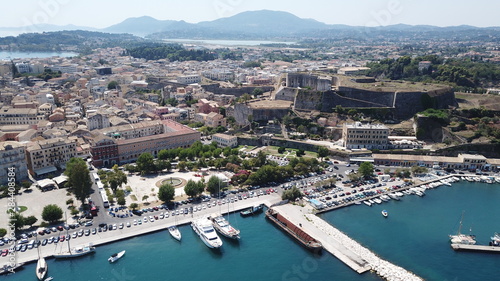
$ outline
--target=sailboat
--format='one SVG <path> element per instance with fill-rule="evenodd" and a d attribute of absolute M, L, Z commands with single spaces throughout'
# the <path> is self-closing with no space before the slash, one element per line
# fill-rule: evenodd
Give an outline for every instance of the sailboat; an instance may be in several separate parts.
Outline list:
<path fill-rule="evenodd" d="M 177 216 L 175 216 L 175 224 L 172 226 L 168 227 L 168 230 L 171 236 L 178 241 L 181 241 L 182 237 L 180 230 L 178 229 L 176 221 L 177 221 Z"/>
<path fill-rule="evenodd" d="M 463 211 L 459 226 L 459 228 L 456 235 L 449 235 L 450 241 L 453 244 L 461 244 L 472 245 L 476 244 L 476 239 L 475 235 L 471 235 L 463 234 L 461 232 L 463 219 L 464 213 Z"/>
<path fill-rule="evenodd" d="M 56 258 L 71 258 L 78 257 L 89 254 L 95 252 L 95 248 L 92 243 L 90 243 L 80 246 L 71 248 L 70 243 L 70 239 L 66 239 L 68 247 L 68 251 L 62 251 L 53 255 Z M 68 229 L 66 232 L 67 232 L 68 235 Z"/>
<path fill-rule="evenodd" d="M 48 271 L 48 267 L 46 261 L 43 256 L 40 255 L 40 246 L 38 249 L 38 253 L 39 257 L 37 262 L 36 271 L 36 275 L 39 280 L 44 280 L 45 277 Z"/>
<path fill-rule="evenodd" d="M 223 215 L 219 214 L 215 215 L 213 215 L 209 218 L 211 219 L 214 229 L 222 235 L 228 238 L 235 239 L 240 239 L 240 230 L 237 229 L 232 226 L 231 225 L 228 220 L 225 219 Z M 228 201 L 228 217 L 230 213 L 230 204 Z M 219 194 L 220 192 L 220 185 L 219 187 Z M 219 205 L 219 209 L 221 208 Z"/>

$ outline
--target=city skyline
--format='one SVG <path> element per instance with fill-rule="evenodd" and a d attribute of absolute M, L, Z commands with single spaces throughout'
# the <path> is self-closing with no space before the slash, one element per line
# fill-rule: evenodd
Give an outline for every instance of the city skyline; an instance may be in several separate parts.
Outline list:
<path fill-rule="evenodd" d="M 421 1 L 401 0 L 393 0 L 377 1 L 361 0 L 349 2 L 312 0 L 306 3 L 277 0 L 272 2 L 260 0 L 214 0 L 168 1 L 152 0 L 139 4 L 135 1 L 125 0 L 100 2 L 96 0 L 81 1 L 71 0 L 43 0 L 39 1 L 29 0 L 27 1 L 9 3 L 8 9 L 4 10 L 0 20 L 0 27 L 18 27 L 36 24 L 71 25 L 94 28 L 105 28 L 119 23 L 128 18 L 134 17 L 149 16 L 159 20 L 183 20 L 187 22 L 194 23 L 232 16 L 245 11 L 265 10 L 285 11 L 293 14 L 301 18 L 307 18 L 330 24 L 344 24 L 354 26 L 382 26 L 398 24 L 446 26 L 469 25 L 481 27 L 499 26 L 496 20 L 495 13 L 500 7 L 500 3 L 490 2 L 483 0 L 476 1 L 475 5 L 485 9 L 472 9 L 468 6 L 458 4 L 449 0 L 439 2 L 426 0 Z"/>

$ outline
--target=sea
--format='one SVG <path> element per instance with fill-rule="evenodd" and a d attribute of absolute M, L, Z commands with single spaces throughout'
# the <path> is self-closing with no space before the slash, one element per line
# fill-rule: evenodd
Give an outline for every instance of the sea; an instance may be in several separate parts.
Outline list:
<path fill-rule="evenodd" d="M 20 59 L 35 58 L 47 58 L 56 56 L 63 57 L 69 57 L 78 56 L 78 53 L 70 52 L 33 52 L 15 51 L 9 52 L 11 51 L 0 51 L 0 60 Z"/>
<path fill-rule="evenodd" d="M 203 39 L 165 39 L 162 41 L 169 42 L 185 44 L 206 45 L 229 46 L 258 46 L 264 44 L 278 44 L 291 45 L 296 44 L 296 42 L 280 41 L 274 41 L 252 40 L 225 40 Z"/>
<path fill-rule="evenodd" d="M 85 281 L 92 280 L 124 281 L 143 280 L 235 280 L 242 281 L 273 280 L 348 280 L 361 281 L 382 280 L 374 273 L 369 272 L 359 275 L 327 252 L 318 256 L 306 250 L 267 220 L 263 214 L 244 218 L 237 214 L 230 214 L 227 218 L 237 228 L 241 230 L 241 241 L 233 241 L 223 238 L 224 244 L 220 251 L 207 248 L 188 225 L 181 226 L 182 242 L 176 242 L 166 230 L 100 246 L 95 254 L 71 260 L 60 260 L 48 259 L 49 274 L 55 280 Z M 456 252 L 450 248 L 448 235 L 457 232 L 462 213 L 464 213 L 462 233 L 474 232 L 479 244 L 486 244 L 495 231 L 500 232 L 500 203 L 500 185 L 463 182 L 457 182 L 452 187 L 444 186 L 427 191 L 424 197 L 406 196 L 400 201 L 393 201 L 370 207 L 364 205 L 355 205 L 323 214 L 320 216 L 384 259 L 401 266 L 427 280 L 451 281 L 468 280 L 499 280 L 500 259 L 498 255 L 488 253 Z M 36 280 L 34 263 L 14 274 L 0 278 L 0 280 L 16 281 Z M 114 264 L 108 263 L 107 258 L 112 254 L 126 249 L 126 255 Z M 380 214 L 383 208 L 390 213 L 387 219 Z"/>

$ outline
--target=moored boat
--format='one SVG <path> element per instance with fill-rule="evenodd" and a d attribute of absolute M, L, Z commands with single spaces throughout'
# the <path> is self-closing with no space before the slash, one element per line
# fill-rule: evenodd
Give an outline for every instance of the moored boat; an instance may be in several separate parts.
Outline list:
<path fill-rule="evenodd" d="M 70 258 L 79 257 L 85 255 L 90 254 L 95 252 L 95 247 L 90 242 L 89 244 L 71 248 L 67 251 L 65 251 L 52 255 L 56 258 Z"/>
<path fill-rule="evenodd" d="M 197 234 L 207 247 L 212 248 L 219 248 L 223 245 L 222 241 L 217 234 L 211 222 L 207 219 L 200 219 L 196 221 L 193 221 L 191 225 L 196 234 Z"/>
<path fill-rule="evenodd" d="M 234 239 L 238 239 L 240 238 L 239 233 L 240 235 L 240 231 L 231 226 L 229 222 L 223 217 L 223 216 L 219 215 L 217 216 L 211 217 L 211 220 L 215 229 L 222 235 L 228 238 Z"/>
<path fill-rule="evenodd" d="M 43 257 L 39 257 L 36 268 L 36 275 L 39 280 L 44 280 L 45 277 L 48 271 L 48 267 L 46 261 Z"/>
<path fill-rule="evenodd" d="M 181 241 L 182 236 L 181 233 L 177 227 L 177 226 L 173 225 L 175 226 L 172 226 L 168 227 L 168 230 L 171 236 L 178 241 Z"/>
<path fill-rule="evenodd" d="M 304 231 L 299 227 L 294 224 L 280 214 L 275 210 L 270 208 L 266 212 L 266 217 L 276 224 L 279 227 L 286 232 L 291 236 L 297 240 L 302 245 L 308 249 L 319 253 L 322 249 L 322 243 L 312 237 Z"/>
<path fill-rule="evenodd" d="M 22 268 L 21 267 L 25 264 L 23 263 L 18 263 L 16 264 L 7 264 L 0 268 L 0 275 L 12 273 L 15 273 L 16 269 Z"/>
<path fill-rule="evenodd" d="M 370 202 L 366 200 L 362 202 L 364 203 L 364 204 L 368 206 L 372 206 L 372 202 L 371 204 Z"/>
<path fill-rule="evenodd" d="M 475 235 L 469 234 L 469 235 L 461 233 L 463 217 L 464 213 L 462 213 L 462 216 L 460 221 L 459 226 L 457 233 L 458 234 L 450 235 L 449 234 L 450 242 L 453 244 L 461 244 L 472 245 L 476 244 L 476 239 Z"/>
<path fill-rule="evenodd" d="M 245 210 L 244 210 L 239 213 L 243 216 L 248 216 L 253 215 L 259 213 L 263 211 L 264 205 L 262 204 L 258 205 L 257 205 Z"/>
<path fill-rule="evenodd" d="M 122 251 L 111 255 L 108 259 L 109 262 L 113 263 L 123 257 L 126 251 L 124 250 Z"/>

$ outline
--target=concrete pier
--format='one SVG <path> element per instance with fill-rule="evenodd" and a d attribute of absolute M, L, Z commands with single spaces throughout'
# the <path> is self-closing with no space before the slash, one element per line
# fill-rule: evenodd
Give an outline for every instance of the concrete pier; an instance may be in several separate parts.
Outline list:
<path fill-rule="evenodd" d="M 452 249 L 458 251 L 474 251 L 485 252 L 500 253 L 500 248 L 499 246 L 479 245 L 475 245 L 457 244 L 451 244 Z"/>
<path fill-rule="evenodd" d="M 312 213 L 312 207 L 302 207 L 288 204 L 286 205 L 274 207 L 278 212 L 297 225 L 301 224 L 305 231 L 310 235 L 322 243 L 325 250 L 329 252 L 358 273 L 363 273 L 369 270 L 373 270 L 384 279 L 394 281 L 423 280 L 423 279 L 404 269 L 380 258 L 372 252 L 326 222 Z"/>

